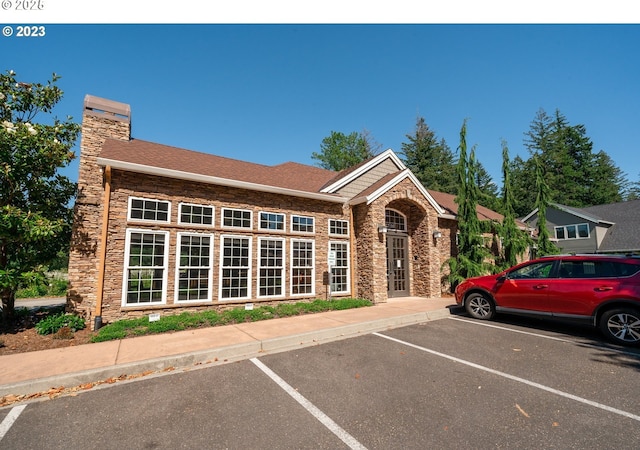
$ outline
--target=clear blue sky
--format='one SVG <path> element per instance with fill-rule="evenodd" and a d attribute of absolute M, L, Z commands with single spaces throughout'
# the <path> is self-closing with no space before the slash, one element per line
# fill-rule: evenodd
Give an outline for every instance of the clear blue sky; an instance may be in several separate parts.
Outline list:
<path fill-rule="evenodd" d="M 529 155 L 523 145 L 524 134 L 540 108 L 551 114 L 558 108 L 571 125 L 584 124 L 596 151 L 605 150 L 633 182 L 639 179 L 640 73 L 640 25 L 490 25 L 486 24 L 296 25 L 194 25 L 46 25 L 46 36 L 39 38 L 0 37 L 0 70 L 14 70 L 23 82 L 45 82 L 54 71 L 62 76 L 58 84 L 66 94 L 56 111 L 59 117 L 70 115 L 80 122 L 84 96 L 90 94 L 131 104 L 134 138 L 270 165 L 290 161 L 312 164 L 311 153 L 320 149 L 321 140 L 333 131 L 348 132 L 368 130 L 375 141 L 398 152 L 414 130 L 417 116 L 423 117 L 430 128 L 456 151 L 462 122 L 468 118 L 468 146 L 476 145 L 477 156 L 497 184 L 501 184 L 501 140 L 506 140 L 512 157 Z M 77 180 L 77 160 L 63 173 Z"/>

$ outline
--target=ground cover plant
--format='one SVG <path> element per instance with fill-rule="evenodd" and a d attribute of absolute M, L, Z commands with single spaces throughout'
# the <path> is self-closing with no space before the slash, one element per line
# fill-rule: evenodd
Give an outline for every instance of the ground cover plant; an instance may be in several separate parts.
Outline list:
<path fill-rule="evenodd" d="M 253 309 L 237 308 L 220 312 L 214 311 L 205 311 L 194 313 L 187 312 L 177 315 L 165 316 L 156 321 L 149 321 L 148 317 L 120 320 L 109 324 L 99 329 L 97 333 L 92 336 L 91 342 L 99 342 L 136 336 L 210 326 L 215 326 L 257 321 L 269 319 L 287 317 L 334 310 L 340 310 L 371 306 L 372 302 L 362 299 L 349 299 L 323 300 L 317 300 L 308 303 L 300 302 L 293 304 L 281 304 L 274 306 L 261 306 Z"/>

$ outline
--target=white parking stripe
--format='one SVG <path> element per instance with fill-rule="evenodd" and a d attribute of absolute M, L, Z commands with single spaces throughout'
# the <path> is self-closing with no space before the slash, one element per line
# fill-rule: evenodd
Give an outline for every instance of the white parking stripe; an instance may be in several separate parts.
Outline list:
<path fill-rule="evenodd" d="M 562 342 L 575 344 L 577 341 L 562 338 L 514 329 L 502 326 L 475 320 L 471 320 L 455 317 L 448 317 L 448 319 L 459 321 L 474 325 L 481 326 L 503 330 L 515 333 L 523 334 Z M 624 350 L 607 347 L 581 342 L 580 343 L 581 346 L 597 349 L 606 349 L 607 351 L 630 355 L 634 353 Z"/>
<path fill-rule="evenodd" d="M 0 442 L 2 439 L 20 415 L 27 405 L 21 405 L 13 408 L 5 418 L 0 425 Z"/>
<path fill-rule="evenodd" d="M 372 334 L 431 354 L 490 373 L 543 390 L 550 393 L 576 401 L 585 404 L 619 415 L 635 420 L 640 422 L 640 416 L 580 397 L 534 382 L 496 370 L 468 361 L 433 350 L 375 332 Z"/>
<path fill-rule="evenodd" d="M 338 425 L 330 418 L 287 383 L 269 368 L 256 358 L 249 360 L 253 363 L 275 382 L 326 427 L 352 449 L 366 450 L 366 447 L 361 444 L 352 436 Z"/>

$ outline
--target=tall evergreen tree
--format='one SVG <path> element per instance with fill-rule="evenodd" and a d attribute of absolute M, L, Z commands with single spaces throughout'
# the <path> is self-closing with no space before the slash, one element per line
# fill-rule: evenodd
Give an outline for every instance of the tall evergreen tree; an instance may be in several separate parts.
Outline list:
<path fill-rule="evenodd" d="M 456 168 L 454 155 L 443 138 L 439 140 L 435 134 L 427 125 L 424 118 L 418 117 L 413 135 L 406 135 L 408 142 L 402 143 L 402 154 L 405 164 L 426 188 L 451 194 L 456 194 L 457 188 L 455 173 Z"/>
<path fill-rule="evenodd" d="M 546 172 L 542 162 L 539 158 L 534 158 L 536 170 L 535 174 L 536 190 L 537 226 L 538 235 L 537 250 L 537 256 L 542 256 L 556 254 L 560 251 L 550 240 L 550 236 L 546 224 L 546 208 L 548 207 L 550 200 L 549 188 L 546 182 Z"/>
<path fill-rule="evenodd" d="M 513 198 L 511 176 L 511 167 L 507 143 L 502 141 L 502 156 L 503 160 L 502 165 L 503 182 L 502 189 L 502 204 L 501 208 L 503 215 L 503 220 L 499 230 L 499 235 L 502 239 L 502 245 L 500 255 L 496 264 L 498 269 L 505 269 L 514 265 L 518 262 L 518 257 L 524 254 L 531 243 L 527 234 L 517 226 L 515 219 L 515 212 L 513 204 Z"/>
<path fill-rule="evenodd" d="M 479 191 L 476 182 L 476 171 L 475 148 L 472 148 L 467 158 L 466 128 L 466 120 L 462 126 L 460 133 L 460 141 L 458 162 L 457 167 L 458 193 L 455 200 L 458 205 L 457 219 L 458 223 L 458 254 L 448 260 L 449 272 L 449 281 L 453 288 L 461 281 L 467 278 L 481 275 L 489 271 L 489 266 L 485 261 L 489 254 L 488 250 L 484 245 L 483 234 L 483 226 L 477 215 L 477 206 Z"/>

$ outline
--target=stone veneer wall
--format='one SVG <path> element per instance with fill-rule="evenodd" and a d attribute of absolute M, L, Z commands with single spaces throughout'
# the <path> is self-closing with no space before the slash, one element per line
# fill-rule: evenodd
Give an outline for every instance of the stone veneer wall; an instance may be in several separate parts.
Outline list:
<path fill-rule="evenodd" d="M 129 140 L 131 129 L 129 118 L 106 114 L 85 109 L 83 117 L 79 164 L 78 190 L 74 208 L 74 219 L 69 258 L 69 287 L 67 297 L 67 307 L 69 311 L 81 312 L 88 318 L 95 305 L 98 274 L 98 264 L 103 208 L 103 178 L 102 169 L 95 163 L 106 138 Z"/>
<path fill-rule="evenodd" d="M 327 270 L 328 248 L 329 241 L 341 241 L 349 243 L 349 237 L 328 236 L 328 219 L 350 220 L 349 211 L 339 204 L 220 186 L 210 185 L 115 170 L 112 176 L 112 190 L 109 219 L 106 270 L 102 316 L 105 323 L 119 319 L 142 316 L 152 312 L 175 314 L 188 310 L 223 309 L 250 302 L 275 303 L 286 301 L 298 301 L 325 298 L 325 287 L 322 283 L 322 273 Z M 164 305 L 122 306 L 123 272 L 127 228 L 169 231 L 169 253 L 167 285 L 167 301 Z M 280 298 L 262 299 L 256 298 L 257 282 L 257 237 L 285 238 L 285 292 L 290 289 L 290 239 L 307 239 L 315 241 L 315 294 L 303 296 L 285 296 Z M 209 233 L 214 235 L 213 252 L 213 302 L 189 303 L 175 303 L 174 298 L 177 245 L 177 232 Z M 252 262 L 251 299 L 233 300 L 218 300 L 219 280 L 219 258 L 221 235 L 234 235 L 252 237 Z M 127 221 L 128 196 L 171 201 L 171 218 L 169 224 Z M 315 234 L 258 231 L 259 215 L 261 211 L 284 213 L 286 217 L 285 225 L 288 231 L 292 214 L 315 217 Z M 178 224 L 179 202 L 184 202 L 214 206 L 215 227 L 201 227 Z M 221 228 L 221 211 L 222 207 L 253 210 L 252 230 Z"/>

